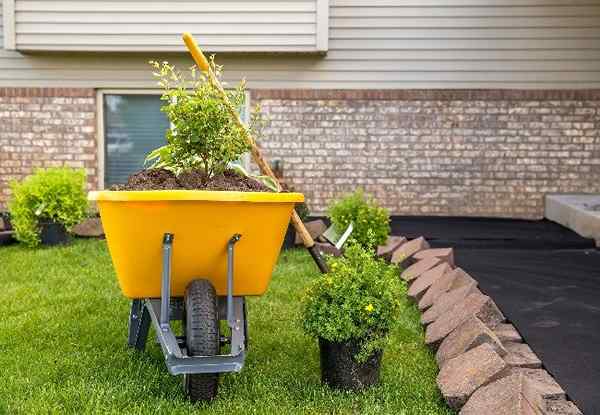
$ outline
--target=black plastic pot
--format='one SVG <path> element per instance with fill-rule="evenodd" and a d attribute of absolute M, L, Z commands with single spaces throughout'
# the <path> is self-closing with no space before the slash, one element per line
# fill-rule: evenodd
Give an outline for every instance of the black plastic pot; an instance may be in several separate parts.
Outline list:
<path fill-rule="evenodd" d="M 322 382 L 333 388 L 345 390 L 357 391 L 374 385 L 379 382 L 382 353 L 382 351 L 379 351 L 370 356 L 365 363 L 360 363 L 356 362 L 353 356 L 359 351 L 359 343 L 355 341 L 350 341 L 342 343 L 335 343 L 319 338 L 321 373 Z"/>
<path fill-rule="evenodd" d="M 290 222 L 287 229 L 282 247 L 282 250 L 290 249 L 295 247 L 295 243 L 296 233 L 295 229 L 292 223 Z"/>
<path fill-rule="evenodd" d="M 41 231 L 40 236 L 42 246 L 43 245 L 50 246 L 68 243 L 69 239 L 67 231 L 64 225 L 60 223 L 53 221 L 47 221 L 45 222 L 40 222 L 40 227 Z"/>

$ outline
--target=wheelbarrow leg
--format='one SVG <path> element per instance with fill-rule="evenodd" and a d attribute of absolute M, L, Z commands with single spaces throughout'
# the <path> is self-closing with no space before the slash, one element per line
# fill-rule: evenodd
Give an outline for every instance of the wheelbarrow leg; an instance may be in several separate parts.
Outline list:
<path fill-rule="evenodd" d="M 134 299 L 132 303 L 129 322 L 129 326 L 128 345 L 140 351 L 144 350 L 146 342 L 151 321 L 149 313 L 144 304 L 143 300 L 139 299 Z"/>

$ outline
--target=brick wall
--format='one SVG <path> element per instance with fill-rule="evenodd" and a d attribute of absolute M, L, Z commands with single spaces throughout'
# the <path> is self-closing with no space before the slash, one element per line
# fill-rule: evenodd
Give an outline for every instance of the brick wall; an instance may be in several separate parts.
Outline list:
<path fill-rule="evenodd" d="M 533 90 L 253 90 L 252 103 L 259 103 L 269 120 L 260 144 L 271 159 L 283 159 L 287 180 L 305 193 L 314 213 L 322 213 L 331 199 L 360 186 L 376 196 L 394 214 L 423 215 L 453 215 L 540 218 L 543 214 L 544 193 L 600 193 L 600 91 Z M 96 105 L 94 89 L 60 88 L 0 88 L 0 209 L 6 206 L 9 180 L 22 178 L 35 168 L 64 165 L 86 168 L 90 188 L 97 186 Z"/>
<path fill-rule="evenodd" d="M 323 212 L 331 199 L 360 185 L 375 196 L 394 214 L 421 215 L 454 215 L 533 218 L 542 218 L 544 193 L 565 192 L 600 193 L 600 90 L 567 91 L 507 90 L 357 90 L 253 90 L 253 103 L 259 103 L 269 120 L 260 144 L 270 159 L 283 159 L 285 175 L 294 186 L 305 193 L 314 213 Z"/>
<path fill-rule="evenodd" d="M 69 166 L 85 168 L 88 175 L 88 185 L 93 188 L 97 183 L 96 110 L 95 93 L 93 89 L 64 88 L 0 88 L 0 209 L 5 208 L 9 193 L 8 183 L 14 179 L 21 179 L 39 167 Z"/>

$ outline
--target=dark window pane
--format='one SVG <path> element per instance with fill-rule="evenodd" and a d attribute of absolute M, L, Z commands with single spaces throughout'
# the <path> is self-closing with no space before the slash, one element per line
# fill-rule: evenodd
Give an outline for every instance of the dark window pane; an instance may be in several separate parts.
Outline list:
<path fill-rule="evenodd" d="M 163 103 L 158 95 L 104 95 L 105 165 L 105 187 L 120 183 L 125 183 L 129 175 L 143 168 L 146 155 L 151 151 L 165 144 L 165 133 L 169 126 L 168 118 L 159 110 Z"/>

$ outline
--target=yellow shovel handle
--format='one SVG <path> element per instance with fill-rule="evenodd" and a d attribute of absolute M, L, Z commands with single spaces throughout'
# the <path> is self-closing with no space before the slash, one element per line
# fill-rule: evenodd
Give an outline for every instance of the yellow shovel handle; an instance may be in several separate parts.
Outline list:
<path fill-rule="evenodd" d="M 187 32 L 182 35 L 185 44 L 187 47 L 194 60 L 202 71 L 208 73 L 210 68 L 208 61 L 205 56 L 200 49 L 190 33 Z"/>

